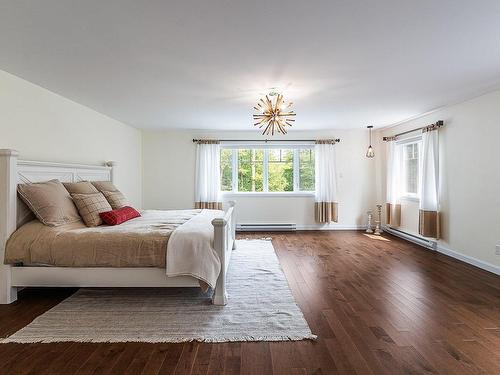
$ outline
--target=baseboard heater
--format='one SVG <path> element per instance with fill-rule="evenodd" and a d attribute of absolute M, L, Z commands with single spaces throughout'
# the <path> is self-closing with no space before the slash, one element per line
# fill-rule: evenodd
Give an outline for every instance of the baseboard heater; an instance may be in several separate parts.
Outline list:
<path fill-rule="evenodd" d="M 387 232 L 395 236 L 399 237 L 408 241 L 419 245 L 432 250 L 437 250 L 437 242 L 433 240 L 426 239 L 416 235 L 402 231 L 398 229 L 386 226 L 384 229 Z"/>
<path fill-rule="evenodd" d="M 237 224 L 236 230 L 241 232 L 250 231 L 296 231 L 296 223 L 247 223 L 245 224 Z"/>

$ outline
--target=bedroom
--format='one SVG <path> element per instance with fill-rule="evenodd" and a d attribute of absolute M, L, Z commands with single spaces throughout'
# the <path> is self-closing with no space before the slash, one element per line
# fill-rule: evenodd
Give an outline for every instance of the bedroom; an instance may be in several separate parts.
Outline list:
<path fill-rule="evenodd" d="M 213 2 L 51 1 L 1 1 L 0 11 L 0 373 L 239 373 L 272 374 L 499 373 L 500 269 L 499 163 L 500 115 L 500 5 L 496 1 L 344 2 Z M 88 195 L 99 197 L 99 209 L 86 213 Z M 117 225 L 94 224 L 136 215 L 141 215 Z M 21 213 L 32 219 L 20 226 Z"/>

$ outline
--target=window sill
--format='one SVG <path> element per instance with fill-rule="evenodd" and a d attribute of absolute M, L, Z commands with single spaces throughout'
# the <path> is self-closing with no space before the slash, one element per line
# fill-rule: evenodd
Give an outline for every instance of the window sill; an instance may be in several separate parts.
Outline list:
<path fill-rule="evenodd" d="M 401 200 L 415 202 L 419 202 L 420 200 L 418 196 L 403 196 L 402 195 Z"/>
<path fill-rule="evenodd" d="M 258 198 L 261 197 L 314 197 L 316 193 L 312 192 L 222 192 L 222 197 L 252 197 Z"/>

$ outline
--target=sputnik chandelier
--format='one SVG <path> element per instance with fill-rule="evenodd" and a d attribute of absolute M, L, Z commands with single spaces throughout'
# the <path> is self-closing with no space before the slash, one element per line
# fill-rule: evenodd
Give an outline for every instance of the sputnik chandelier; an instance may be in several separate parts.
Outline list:
<path fill-rule="evenodd" d="M 253 119 L 257 121 L 253 125 L 264 129 L 262 135 L 273 135 L 276 133 L 287 134 L 286 127 L 291 126 L 294 121 L 293 117 L 296 115 L 290 108 L 293 104 L 292 102 L 286 103 L 284 102 L 283 95 L 275 92 L 271 92 L 263 98 L 262 97 L 254 108 L 258 113 L 253 115 Z"/>

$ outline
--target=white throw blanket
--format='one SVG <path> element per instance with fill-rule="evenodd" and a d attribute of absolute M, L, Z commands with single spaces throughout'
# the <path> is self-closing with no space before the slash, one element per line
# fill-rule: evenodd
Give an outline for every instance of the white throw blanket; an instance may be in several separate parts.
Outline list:
<path fill-rule="evenodd" d="M 167 246 L 167 250 L 166 273 L 168 277 L 186 275 L 191 276 L 206 283 L 214 289 L 221 269 L 221 262 L 218 255 L 213 247 L 213 240 L 214 228 L 211 222 L 214 218 L 218 218 L 223 217 L 225 211 L 213 210 L 202 210 L 201 213 L 195 216 L 174 230 L 169 239 Z"/>

